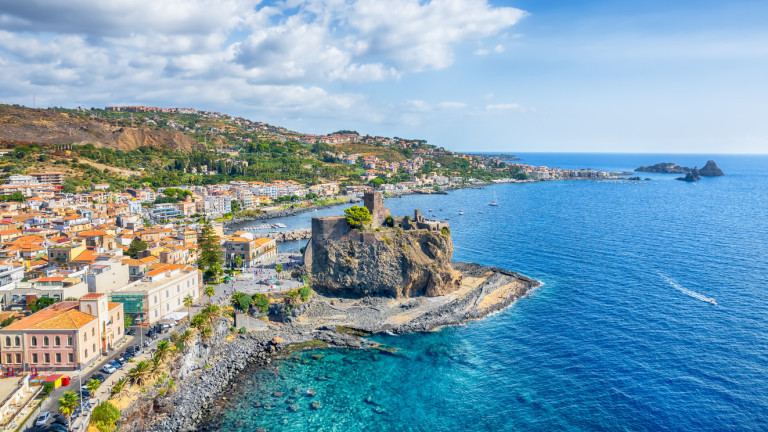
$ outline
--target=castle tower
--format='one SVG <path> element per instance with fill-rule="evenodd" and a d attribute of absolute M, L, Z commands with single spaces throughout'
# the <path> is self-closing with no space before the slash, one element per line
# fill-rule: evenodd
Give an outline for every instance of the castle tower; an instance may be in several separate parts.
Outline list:
<path fill-rule="evenodd" d="M 364 192 L 363 201 L 365 206 L 370 212 L 372 219 L 372 226 L 378 226 L 382 225 L 387 217 L 390 216 L 390 210 L 384 205 L 382 197 L 380 193 L 371 191 L 373 192 Z"/>

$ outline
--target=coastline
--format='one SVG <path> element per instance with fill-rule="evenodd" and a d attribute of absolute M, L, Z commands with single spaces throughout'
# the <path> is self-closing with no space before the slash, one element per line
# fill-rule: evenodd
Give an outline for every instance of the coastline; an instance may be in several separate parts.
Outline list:
<path fill-rule="evenodd" d="M 417 297 L 401 299 L 373 297 L 353 298 L 328 297 L 314 293 L 308 305 L 284 324 L 271 323 L 262 331 L 254 331 L 237 335 L 229 332 L 229 318 L 223 318 L 216 327 L 216 335 L 211 343 L 198 342 L 184 354 L 175 360 L 170 369 L 178 378 L 176 390 L 166 395 L 150 394 L 142 395 L 124 413 L 121 428 L 142 431 L 176 431 L 216 430 L 216 422 L 222 409 L 230 402 L 236 402 L 236 393 L 232 393 L 231 383 L 241 381 L 240 377 L 252 367 L 266 367 L 277 357 L 291 351 L 333 347 L 351 349 L 387 349 L 363 337 L 371 333 L 388 332 L 395 333 L 428 332 L 482 318 L 507 307 L 542 284 L 537 281 L 510 271 L 468 263 L 453 263 L 464 276 L 465 282 L 458 291 L 439 297 Z"/>

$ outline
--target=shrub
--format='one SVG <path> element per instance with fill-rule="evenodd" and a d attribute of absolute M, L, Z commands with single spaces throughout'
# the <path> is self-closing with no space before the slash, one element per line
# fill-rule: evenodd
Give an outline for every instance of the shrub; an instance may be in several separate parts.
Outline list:
<path fill-rule="evenodd" d="M 255 308 L 262 312 L 266 312 L 269 308 L 269 298 L 263 294 L 257 293 L 253 295 L 252 301 Z"/>
<path fill-rule="evenodd" d="M 95 424 L 97 428 L 100 432 L 109 432 L 117 430 L 116 422 L 120 419 L 121 411 L 109 402 L 103 402 L 93 409 L 91 420 L 91 422 Z"/>
<path fill-rule="evenodd" d="M 445 236 L 450 236 L 450 230 L 447 228 L 445 227 L 441 229 L 441 233 Z"/>
<path fill-rule="evenodd" d="M 390 214 L 385 220 L 385 225 L 389 227 L 394 227 L 394 219 Z"/>
<path fill-rule="evenodd" d="M 298 289 L 298 292 L 301 297 L 303 302 L 304 302 L 308 301 L 311 295 L 311 289 L 310 287 L 306 285 Z"/>

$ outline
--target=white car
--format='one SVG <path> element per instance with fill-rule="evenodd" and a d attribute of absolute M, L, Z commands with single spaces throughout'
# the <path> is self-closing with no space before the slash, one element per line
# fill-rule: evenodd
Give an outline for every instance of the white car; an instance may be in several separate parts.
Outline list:
<path fill-rule="evenodd" d="M 35 426 L 41 426 L 45 425 L 48 421 L 50 419 L 51 415 L 49 411 L 45 411 L 41 413 L 41 414 L 38 418 L 35 423 Z"/>
<path fill-rule="evenodd" d="M 112 374 L 112 373 L 116 372 L 116 368 L 110 365 L 105 365 L 105 366 L 101 368 L 101 371 L 108 374 Z"/>

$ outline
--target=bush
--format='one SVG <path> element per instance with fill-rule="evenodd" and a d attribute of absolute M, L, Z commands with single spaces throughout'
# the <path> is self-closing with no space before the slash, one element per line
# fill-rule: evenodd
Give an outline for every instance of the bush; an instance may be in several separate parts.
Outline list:
<path fill-rule="evenodd" d="M 387 216 L 387 217 L 385 220 L 385 225 L 389 227 L 394 227 L 394 218 L 391 216 Z"/>
<path fill-rule="evenodd" d="M 242 334 L 246 333 L 246 331 L 247 331 L 245 327 L 241 327 L 238 331 L 241 335 Z"/>
<path fill-rule="evenodd" d="M 298 292 L 301 297 L 303 302 L 304 302 L 308 301 L 311 295 L 311 289 L 310 287 L 306 285 L 300 288 L 299 288 Z"/>
<path fill-rule="evenodd" d="M 116 423 L 120 418 L 121 415 L 120 410 L 109 402 L 103 402 L 93 409 L 91 420 L 91 422 L 95 424 L 97 428 L 100 432 L 115 431 L 117 428 Z"/>
<path fill-rule="evenodd" d="M 50 382 L 46 382 L 43 386 L 43 390 L 42 391 L 43 395 L 47 396 L 48 395 L 55 389 L 54 383 Z"/>
<path fill-rule="evenodd" d="M 252 303 L 255 308 L 262 312 L 266 312 L 269 308 L 269 299 L 265 294 L 255 293 L 252 298 Z"/>

